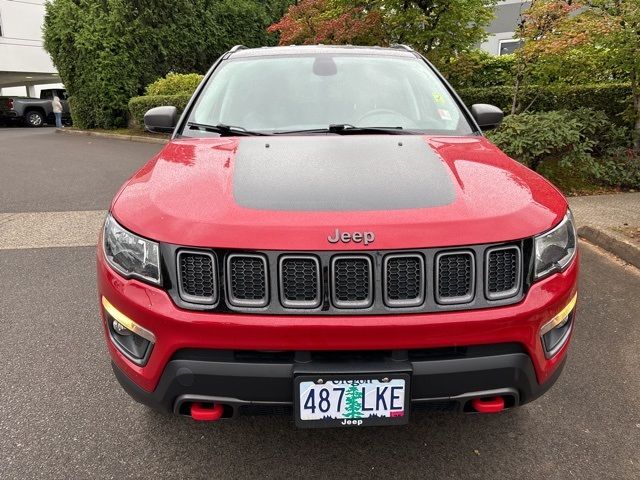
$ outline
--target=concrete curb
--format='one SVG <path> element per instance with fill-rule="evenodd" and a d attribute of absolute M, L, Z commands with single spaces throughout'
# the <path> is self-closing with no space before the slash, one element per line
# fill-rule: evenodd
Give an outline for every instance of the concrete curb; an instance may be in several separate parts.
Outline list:
<path fill-rule="evenodd" d="M 74 130 L 64 128 L 66 129 L 56 129 L 56 133 L 64 134 L 79 135 L 92 136 L 113 139 L 132 141 L 144 143 L 165 144 L 170 140 L 163 138 L 157 138 L 132 135 L 125 135 L 102 132 L 98 132 L 82 130 Z"/>
<path fill-rule="evenodd" d="M 614 232 L 589 226 L 583 226 L 578 229 L 578 235 L 588 241 L 606 250 L 632 265 L 640 269 L 640 248 L 628 241 L 621 235 Z"/>

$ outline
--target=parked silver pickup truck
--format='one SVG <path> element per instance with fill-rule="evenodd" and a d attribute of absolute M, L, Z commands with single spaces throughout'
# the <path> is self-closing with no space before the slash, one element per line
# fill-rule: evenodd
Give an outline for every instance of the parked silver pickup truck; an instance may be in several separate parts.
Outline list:
<path fill-rule="evenodd" d="M 27 126 L 34 127 L 41 127 L 47 124 L 54 124 L 55 122 L 52 105 L 52 100 L 54 96 L 58 96 L 61 102 L 63 109 L 63 113 L 62 117 L 63 123 L 70 124 L 71 120 L 66 91 L 63 89 L 43 89 L 40 94 L 40 98 L 13 96 L 0 97 L 0 123 L 17 122 L 24 122 Z"/>

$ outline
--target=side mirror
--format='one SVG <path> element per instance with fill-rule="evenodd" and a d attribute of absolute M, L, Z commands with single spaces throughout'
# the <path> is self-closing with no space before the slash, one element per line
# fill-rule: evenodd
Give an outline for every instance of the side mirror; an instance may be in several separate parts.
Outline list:
<path fill-rule="evenodd" d="M 176 107 L 172 106 L 162 106 L 149 109 L 144 116 L 144 121 L 145 127 L 148 131 L 156 133 L 172 133 L 178 121 L 178 112 Z"/>
<path fill-rule="evenodd" d="M 471 106 L 471 113 L 473 117 L 482 130 L 488 130 L 497 128 L 501 123 L 504 117 L 504 112 L 499 108 L 495 106 L 487 104 L 475 104 Z"/>

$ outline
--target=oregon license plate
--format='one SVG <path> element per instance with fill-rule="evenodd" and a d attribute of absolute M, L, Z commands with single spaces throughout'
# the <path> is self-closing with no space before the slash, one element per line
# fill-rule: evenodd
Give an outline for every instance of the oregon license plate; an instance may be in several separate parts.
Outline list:
<path fill-rule="evenodd" d="M 384 374 L 386 375 L 348 376 L 306 376 L 296 377 L 294 393 L 297 425 L 303 427 L 340 427 L 386 425 L 403 424 L 408 422 L 409 390 L 409 376 L 405 374 Z"/>

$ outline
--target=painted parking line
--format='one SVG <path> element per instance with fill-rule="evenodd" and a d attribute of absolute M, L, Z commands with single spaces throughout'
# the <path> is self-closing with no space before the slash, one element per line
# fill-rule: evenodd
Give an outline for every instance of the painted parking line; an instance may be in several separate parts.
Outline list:
<path fill-rule="evenodd" d="M 0 250 L 16 249 L 92 246 L 97 244 L 98 235 L 106 214 L 105 210 L 95 211 L 40 212 L 18 213 L 0 213 Z"/>

